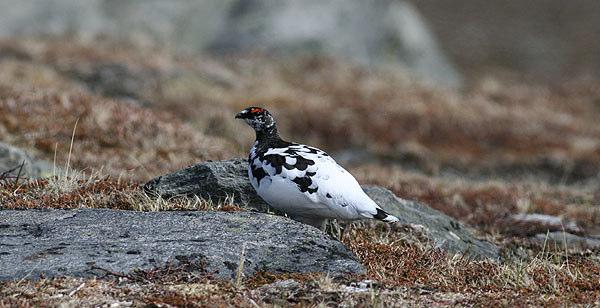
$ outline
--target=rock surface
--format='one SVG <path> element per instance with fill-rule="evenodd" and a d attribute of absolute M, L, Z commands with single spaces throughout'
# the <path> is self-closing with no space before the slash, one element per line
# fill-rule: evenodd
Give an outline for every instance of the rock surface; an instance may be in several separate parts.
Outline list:
<path fill-rule="evenodd" d="M 231 6 L 223 31 L 219 33 L 210 48 L 219 52 L 259 49 L 264 51 L 288 54 L 293 53 L 317 53 L 343 57 L 364 64 L 407 68 L 423 79 L 447 86 L 459 86 L 462 82 L 461 77 L 437 45 L 436 40 L 418 11 L 407 1 L 385 0 L 376 1 L 346 0 L 293 0 L 289 1 L 269 0 L 252 1 L 242 0 L 236 2 Z"/>
<path fill-rule="evenodd" d="M 144 185 L 144 190 L 150 195 L 156 195 L 166 198 L 170 198 L 178 196 L 198 196 L 204 199 L 221 202 L 228 198 L 233 197 L 235 202 L 244 206 L 249 209 L 254 209 L 262 211 L 267 211 L 269 207 L 256 193 L 250 184 L 247 173 L 247 161 L 242 159 L 231 160 L 200 163 L 153 179 Z"/>
<path fill-rule="evenodd" d="M 84 65 L 80 68 L 75 67 L 69 70 L 65 70 L 65 73 L 86 84 L 91 90 L 104 96 L 115 97 L 114 98 L 140 100 L 140 94 L 144 92 L 144 89 L 150 89 L 157 88 L 161 81 L 158 70 L 135 68 L 126 66 L 120 63 L 95 63 L 88 66 Z M 142 102 L 142 105 L 149 104 L 148 102 Z"/>
<path fill-rule="evenodd" d="M 565 247 L 569 249 L 577 249 L 581 250 L 586 249 L 595 249 L 600 248 L 600 238 L 586 237 L 573 234 L 565 232 L 557 231 L 545 233 L 537 234 L 531 238 L 536 241 L 549 247 L 550 250 L 556 249 L 561 250 Z"/>
<path fill-rule="evenodd" d="M 0 0 L 0 37 L 8 37 L 16 35 L 63 34 L 75 34 L 85 37 L 93 37 L 99 34 L 144 43 L 150 41 L 189 51 L 203 51 L 210 50 L 217 54 L 225 52 L 242 52 L 259 49 L 271 53 L 287 54 L 294 53 L 315 53 L 344 57 L 355 62 L 383 67 L 406 68 L 422 79 L 448 86 L 459 86 L 463 79 L 444 54 L 420 13 L 408 1 L 394 0 L 367 1 L 359 0 L 332 0 L 328 1 L 312 0 L 225 0 L 199 1 L 177 0 L 166 1 L 154 0 L 131 0 L 127 1 L 101 0 L 74 1 L 70 0 L 50 0 L 44 1 L 28 0 L 16 1 Z M 121 95 L 129 86 L 108 85 Z"/>
<path fill-rule="evenodd" d="M 487 241 L 477 239 L 470 230 L 459 222 L 443 213 L 424 204 L 399 198 L 392 192 L 387 189 L 376 186 L 362 186 L 366 193 L 377 203 L 389 212 L 399 218 L 400 223 L 412 226 L 421 232 L 432 240 L 435 246 L 446 250 L 453 253 L 462 253 L 475 258 L 486 258 L 499 259 L 499 248 L 495 245 Z"/>
<path fill-rule="evenodd" d="M 234 278 L 239 262 L 242 246 L 246 244 L 244 274 L 249 275 L 259 270 L 273 272 L 328 272 L 332 275 L 348 273 L 364 273 L 364 268 L 344 246 L 317 229 L 282 217 L 258 213 L 190 212 L 140 212 L 92 209 L 75 210 L 0 210 L 0 280 L 35 278 L 42 274 L 47 277 L 64 276 L 89 276 L 106 274 L 105 270 L 127 273 L 135 269 L 150 269 L 163 266 L 168 262 L 198 261 L 206 264 L 205 270 L 225 278 Z"/>
<path fill-rule="evenodd" d="M 2 143 L 0 141 L 0 175 L 15 177 L 18 175 L 21 164 L 23 164 L 23 168 L 20 172 L 20 177 L 36 178 L 48 175 L 49 171 L 49 166 L 43 162 L 38 162 L 34 160 L 24 151 L 8 144 Z"/>
<path fill-rule="evenodd" d="M 247 208 L 263 210 L 269 206 L 257 196 L 247 177 L 247 161 L 242 159 L 235 160 L 208 162 L 195 165 L 151 180 L 145 187 L 148 193 L 169 197 L 176 195 L 199 196 L 219 201 L 227 195 L 232 195 Z M 367 186 L 363 188 L 370 197 L 386 210 L 400 219 L 401 223 L 416 227 L 432 240 L 435 246 L 445 249 L 453 253 L 463 253 L 471 257 L 499 259 L 499 248 L 491 243 L 476 238 L 471 231 L 454 219 L 438 211 L 418 202 L 404 200 L 397 197 L 390 191 L 381 187 Z"/>
<path fill-rule="evenodd" d="M 551 232 L 551 233 L 563 231 L 574 234 L 583 234 L 584 230 L 573 221 L 569 221 L 562 217 L 552 216 L 554 215 L 521 213 L 512 215 L 506 218 L 503 224 L 509 226 L 510 234 L 517 236 L 532 236 L 538 234 L 544 234 L 547 232 Z"/>

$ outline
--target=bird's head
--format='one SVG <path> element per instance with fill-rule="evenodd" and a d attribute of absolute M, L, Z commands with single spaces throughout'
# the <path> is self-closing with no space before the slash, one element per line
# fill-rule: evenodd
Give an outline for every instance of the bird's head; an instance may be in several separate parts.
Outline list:
<path fill-rule="evenodd" d="M 275 130 L 276 123 L 274 119 L 270 113 L 265 109 L 258 107 L 248 107 L 240 112 L 234 117 L 237 119 L 243 119 L 249 125 L 257 132 L 264 132 L 268 131 Z"/>

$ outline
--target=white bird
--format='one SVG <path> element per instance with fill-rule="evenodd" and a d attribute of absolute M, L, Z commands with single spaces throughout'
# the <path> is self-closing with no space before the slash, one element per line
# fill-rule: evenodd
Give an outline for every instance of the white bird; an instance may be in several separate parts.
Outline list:
<path fill-rule="evenodd" d="M 256 132 L 256 140 L 250 152 L 248 162 L 248 174 L 252 185 L 260 197 L 272 207 L 287 214 L 294 219 L 321 228 L 328 219 L 355 220 L 372 218 L 387 222 L 397 222 L 398 218 L 389 214 L 374 202 L 362 189 L 354 177 L 325 152 L 319 149 L 305 145 L 285 141 L 281 139 L 278 133 L 275 120 L 267 110 L 259 107 L 249 107 L 238 113 L 235 117 L 246 121 Z"/>

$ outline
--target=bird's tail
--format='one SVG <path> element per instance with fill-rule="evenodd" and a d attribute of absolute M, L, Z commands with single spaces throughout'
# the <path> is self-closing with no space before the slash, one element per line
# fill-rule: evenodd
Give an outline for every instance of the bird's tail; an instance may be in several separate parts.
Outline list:
<path fill-rule="evenodd" d="M 386 222 L 390 223 L 397 222 L 400 220 L 396 217 L 379 208 L 377 208 L 377 212 L 373 217 L 373 218 Z"/>

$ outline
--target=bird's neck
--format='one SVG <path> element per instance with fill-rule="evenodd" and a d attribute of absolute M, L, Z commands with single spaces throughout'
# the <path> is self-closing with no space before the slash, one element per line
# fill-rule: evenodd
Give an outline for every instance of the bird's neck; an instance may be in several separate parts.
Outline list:
<path fill-rule="evenodd" d="M 256 141 L 260 143 L 268 142 L 271 141 L 275 140 L 279 140 L 281 139 L 278 133 L 277 129 L 275 125 L 271 125 L 273 126 L 266 128 L 262 130 L 255 130 L 256 134 Z"/>

